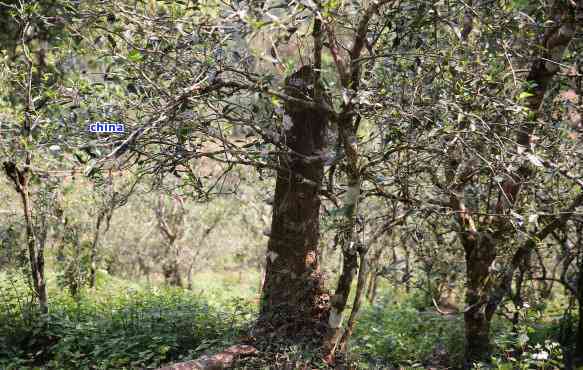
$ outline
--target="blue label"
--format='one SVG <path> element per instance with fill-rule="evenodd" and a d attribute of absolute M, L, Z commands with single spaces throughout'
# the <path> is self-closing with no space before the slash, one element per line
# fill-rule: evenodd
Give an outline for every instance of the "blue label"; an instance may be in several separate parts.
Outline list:
<path fill-rule="evenodd" d="M 126 130 L 124 130 L 124 126 L 123 124 L 114 122 L 115 123 L 98 122 L 93 123 L 88 125 L 88 130 L 93 133 L 122 133 Z"/>

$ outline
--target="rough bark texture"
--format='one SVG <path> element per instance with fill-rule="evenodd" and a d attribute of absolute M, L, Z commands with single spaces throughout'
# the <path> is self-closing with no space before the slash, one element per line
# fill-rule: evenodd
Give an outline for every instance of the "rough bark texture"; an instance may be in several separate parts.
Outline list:
<path fill-rule="evenodd" d="M 496 246 L 493 239 L 489 235 L 481 236 L 471 235 L 463 238 L 463 243 L 465 251 L 467 275 L 466 302 L 466 308 L 464 313 L 465 333 L 466 342 L 465 347 L 466 368 L 471 368 L 473 362 L 482 361 L 488 361 L 491 349 L 489 332 L 490 330 L 490 322 L 493 312 L 486 309 L 486 304 L 490 287 L 488 282 L 490 277 L 490 267 L 496 256 Z"/>
<path fill-rule="evenodd" d="M 471 368 L 473 363 L 488 360 L 491 348 L 489 334 L 491 313 L 486 311 L 486 304 L 489 298 L 490 284 L 490 267 L 496 256 L 496 248 L 499 236 L 487 231 L 480 232 L 477 228 L 472 215 L 472 210 L 466 207 L 464 196 L 464 186 L 469 179 L 468 175 L 471 171 L 471 166 L 460 168 L 462 154 L 452 152 L 446 171 L 446 176 L 451 187 L 450 206 L 456 213 L 456 217 L 460 228 L 458 235 L 465 252 L 466 268 L 466 279 L 467 283 L 465 295 L 466 307 L 464 311 L 465 337 L 465 347 L 464 368 Z M 461 169 L 461 175 L 456 175 Z"/>
<path fill-rule="evenodd" d="M 323 162 L 321 154 L 326 145 L 325 136 L 328 117 L 321 112 L 285 104 L 286 122 L 291 123 L 286 132 L 286 139 L 290 152 L 280 155 L 280 166 L 284 168 L 278 172 L 277 177 L 273 209 L 272 223 L 267 255 L 265 280 L 262 291 L 261 313 L 259 322 L 262 329 L 269 333 L 294 337 L 313 337 L 317 339 L 324 329 L 328 313 L 328 303 L 329 297 L 323 286 L 323 277 L 319 269 L 319 217 L 320 203 L 319 192 L 323 177 Z M 313 98 L 313 87 L 316 83 L 313 69 L 309 66 L 305 66 L 286 79 L 286 93 L 297 98 L 308 99 Z"/>

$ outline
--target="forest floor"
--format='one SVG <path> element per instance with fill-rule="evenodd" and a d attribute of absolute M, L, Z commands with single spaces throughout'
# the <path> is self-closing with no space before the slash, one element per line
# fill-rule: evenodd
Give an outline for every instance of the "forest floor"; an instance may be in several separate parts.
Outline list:
<path fill-rule="evenodd" d="M 154 368 L 173 363 L 192 360 L 204 355 L 218 352 L 234 344 L 248 341 L 247 328 L 257 313 L 259 275 L 253 271 L 197 274 L 191 290 L 161 287 L 144 282 L 137 283 L 113 277 L 101 270 L 96 289 L 85 291 L 76 299 L 58 287 L 56 275 L 49 275 L 50 311 L 47 317 L 41 317 L 30 304 L 25 284 L 13 276 L 0 273 L 0 369 L 18 369 L 34 367 L 66 369 L 117 369 Z M 383 283 L 374 304 L 366 303 L 361 313 L 346 360 L 355 369 L 420 368 L 458 368 L 463 354 L 463 315 L 441 315 L 427 305 L 425 297 L 416 293 L 407 293 Z M 527 323 L 522 337 L 513 333 L 507 320 L 500 318 L 494 321 L 493 334 L 496 344 L 496 355 L 501 369 L 518 356 L 530 356 L 537 351 L 553 353 L 554 342 L 565 325 L 556 319 L 564 313 L 551 304 L 544 310 L 526 310 Z M 284 363 L 309 364 L 310 368 L 327 368 L 318 355 L 298 345 L 280 343 L 277 350 L 265 351 L 240 363 L 240 368 L 270 369 Z M 547 360 L 548 368 L 555 368 L 552 361 L 560 361 L 552 357 Z M 517 346 L 523 346 L 519 355 L 516 350 Z"/>

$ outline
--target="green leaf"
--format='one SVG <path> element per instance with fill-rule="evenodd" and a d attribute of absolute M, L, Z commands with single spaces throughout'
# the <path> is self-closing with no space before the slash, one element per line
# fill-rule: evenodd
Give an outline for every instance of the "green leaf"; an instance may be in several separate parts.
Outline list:
<path fill-rule="evenodd" d="M 143 56 L 139 51 L 135 50 L 133 50 L 128 54 L 128 58 L 131 62 L 135 62 L 135 63 L 139 62 L 143 60 Z"/>
<path fill-rule="evenodd" d="M 535 95 L 529 92 L 525 91 L 521 93 L 520 93 L 517 98 L 520 101 L 524 100 L 529 97 L 534 96 Z"/>

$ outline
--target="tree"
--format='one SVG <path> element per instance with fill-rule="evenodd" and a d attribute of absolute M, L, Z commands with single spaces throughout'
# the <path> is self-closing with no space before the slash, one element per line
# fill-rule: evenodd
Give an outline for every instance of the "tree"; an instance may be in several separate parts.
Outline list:
<path fill-rule="evenodd" d="M 326 348 L 332 355 L 342 332 L 340 325 L 357 265 L 357 250 L 353 238 L 362 178 L 357 133 L 360 121 L 357 102 L 362 67 L 359 59 L 364 49 L 375 46 L 366 39 L 372 20 L 389 1 L 381 1 L 370 5 L 356 21 L 350 15 L 358 6 L 348 5 L 337 14 L 332 4 L 321 4 L 314 8 L 299 3 L 295 7 L 307 17 L 299 21 L 285 10 L 278 10 L 278 18 L 291 25 L 283 30 L 279 23 L 246 16 L 259 13 L 251 10 L 234 3 L 221 5 L 218 12 L 231 19 L 227 28 L 221 18 L 210 16 L 206 10 L 179 7 L 171 10 L 165 6 L 142 10 L 181 18 L 183 26 L 176 30 L 177 41 L 159 33 L 141 41 L 150 47 L 139 49 L 125 41 L 121 27 L 106 32 L 109 39 L 114 37 L 124 43 L 123 49 L 110 45 L 101 49 L 104 55 L 124 55 L 116 69 L 142 91 L 150 91 L 145 95 L 134 94 L 120 102 L 129 111 L 136 97 L 144 100 L 140 113 L 145 119 L 130 115 L 135 130 L 101 162 L 134 157 L 158 176 L 171 172 L 184 176 L 201 195 L 205 186 L 212 189 L 213 183 L 204 184 L 192 165 L 193 160 L 206 157 L 225 164 L 222 176 L 236 165 L 252 166 L 261 171 L 277 171 L 274 210 L 268 253 L 268 263 L 262 310 L 262 318 L 273 317 L 274 306 L 297 307 L 298 300 L 303 302 L 302 314 L 323 296 L 320 288 L 312 289 L 307 296 L 297 292 L 283 296 L 281 288 L 299 276 L 315 282 L 310 273 L 317 270 L 317 252 L 319 200 L 324 164 L 329 156 L 324 145 L 328 121 L 338 128 L 338 146 L 343 153 L 338 160 L 347 164 L 334 167 L 347 174 L 347 187 L 340 190 L 346 195 L 341 206 L 344 211 L 339 240 L 346 254 L 344 270 L 331 301 L 332 309 L 327 325 L 331 327 L 326 334 Z M 294 38 L 301 42 L 293 29 L 312 27 L 310 34 L 312 60 L 287 78 L 285 86 L 279 85 L 277 77 L 251 70 L 245 60 L 250 52 L 237 47 L 243 36 L 265 35 L 271 30 L 277 33 L 279 44 Z M 322 63 L 322 54 L 325 43 L 337 69 L 329 73 L 337 88 L 329 94 L 340 100 L 340 113 L 336 112 L 320 81 L 328 66 Z M 340 55 L 341 41 L 336 34 L 342 18 L 356 25 L 348 55 Z M 125 31 L 143 28 L 143 19 L 120 4 L 111 3 L 105 12 L 128 14 Z M 241 126 L 248 128 L 252 134 L 241 144 L 228 133 Z M 276 66 L 283 64 L 277 50 L 272 49 Z M 283 279 L 280 270 L 282 266 L 294 266 Z M 169 71 L 182 71 L 168 82 Z M 305 327 L 305 317 L 296 322 L 298 327 Z M 296 256 L 289 252 L 298 248 L 302 251 Z M 200 24 L 212 25 L 209 33 Z M 309 215 L 305 223 L 299 221 L 302 215 Z M 196 51 L 184 53 L 185 45 Z M 282 326 L 281 320 L 277 319 L 272 326 Z M 166 20 L 160 20 L 159 25 L 164 28 Z M 235 38 L 233 27 L 240 33 Z M 151 93 L 158 99 L 146 98 Z"/>
<path fill-rule="evenodd" d="M 2 141 L 0 151 L 3 157 L 3 171 L 20 197 L 26 228 L 26 241 L 33 290 L 39 304 L 40 311 L 46 313 L 48 309 L 45 275 L 45 244 L 50 226 L 49 222 L 59 206 L 53 203 L 64 172 L 71 173 L 71 169 L 63 171 L 61 167 L 72 167 L 70 159 L 65 155 L 80 143 L 86 135 L 74 125 L 67 125 L 72 119 L 63 115 L 65 105 L 79 97 L 65 87 L 64 77 L 68 75 L 65 61 L 69 56 L 62 46 L 68 43 L 75 44 L 75 38 L 68 33 L 77 9 L 74 3 L 67 1 L 9 1 L 0 4 L 1 23 L 4 33 L 0 39 L 3 51 L 2 78 L 0 82 L 5 93 L 1 100 L 4 116 Z"/>
<path fill-rule="evenodd" d="M 567 148 L 570 144 L 545 124 L 544 97 L 559 74 L 559 64 L 574 33 L 577 8 L 569 1 L 555 1 L 550 9 L 522 2 L 481 2 L 379 1 L 363 4 L 254 2 L 250 4 L 209 1 L 193 5 L 132 2 L 125 4 L 111 1 L 87 8 L 76 32 L 94 47 L 103 64 L 103 84 L 122 90 L 114 104 L 115 116 L 123 118 L 130 132 L 117 142 L 101 143 L 112 151 L 90 165 L 89 172 L 113 162 L 161 179 L 169 174 L 179 177 L 192 196 L 202 200 L 225 193 L 224 180 L 239 166 L 253 167 L 261 177 L 277 177 L 261 319 L 263 333 L 307 334 L 310 321 L 327 328 L 321 340 L 329 362 L 348 341 L 364 290 L 369 244 L 357 234 L 378 220 L 369 221 L 361 207 L 366 199 L 388 200 L 419 227 L 408 231 L 406 255 L 416 252 L 437 257 L 447 253 L 425 253 L 424 248 L 447 248 L 438 236 L 452 232 L 457 236 L 465 256 L 466 292 L 466 367 L 490 357 L 490 320 L 512 290 L 514 275 L 538 244 L 566 223 L 582 202 L 570 173 L 568 155 L 547 148 Z M 322 204 L 334 206 L 336 241 L 343 254 L 342 271 L 328 305 L 318 262 L 319 217 Z M 342 324 L 352 286 L 358 272 L 357 292 L 345 330 Z M 548 191 L 560 176 L 560 197 L 550 200 L 535 193 Z M 380 210 L 388 226 L 380 229 L 388 232 L 401 215 Z M 527 30 L 544 25 L 545 19 L 552 22 L 535 42 Z M 208 175 L 199 163 L 204 159 L 220 163 L 220 168 Z M 435 265 L 425 263 L 422 274 L 430 275 Z M 407 276 L 412 275 L 411 258 L 406 259 Z M 537 146 L 535 133 L 549 145 Z M 424 246 L 419 234 L 432 241 Z M 168 229 L 169 242 L 176 234 Z"/>
<path fill-rule="evenodd" d="M 471 181 L 473 168 L 467 165 L 462 169 L 457 181 L 454 174 L 459 168 L 458 159 L 453 159 L 454 167 L 449 183 L 453 185 L 454 191 L 451 196 L 451 206 L 457 213 L 458 221 L 462 229 L 460 239 L 465 250 L 468 278 L 468 286 L 466 296 L 467 307 L 465 311 L 466 337 L 466 366 L 470 366 L 473 362 L 488 359 L 490 354 L 489 326 L 492 318 L 502 298 L 509 290 L 513 274 L 534 244 L 548 236 L 551 230 L 564 223 L 566 219 L 562 216 L 550 223 L 541 232 L 524 242 L 514 254 L 511 265 L 497 289 L 493 289 L 490 267 L 496 258 L 498 246 L 508 240 L 514 229 L 506 217 L 494 217 L 477 228 L 471 212 L 467 210 L 463 196 L 465 186 Z M 527 78 L 526 106 L 529 114 L 528 121 L 519 128 L 516 141 L 519 146 L 517 153 L 531 152 L 526 157 L 533 156 L 534 141 L 533 136 L 534 126 L 531 122 L 535 119 L 554 76 L 559 71 L 559 67 L 554 61 L 548 62 L 554 58 L 561 58 L 575 32 L 575 8 L 570 4 L 555 0 L 549 16 L 555 24 L 545 32 L 542 43 L 543 55 L 534 61 Z M 511 174 L 508 181 L 502 183 L 502 193 L 495 207 L 495 214 L 503 214 L 517 202 L 521 185 L 531 177 L 534 171 L 532 162 L 537 162 L 531 157 L 522 163 L 517 172 Z M 578 196 L 566 211 L 571 212 L 579 205 L 583 199 Z"/>
<path fill-rule="evenodd" d="M 466 261 L 466 307 L 464 311 L 466 330 L 466 366 L 490 357 L 489 323 L 498 306 L 511 292 L 514 273 L 537 244 L 574 214 L 581 201 L 570 181 L 561 182 L 560 209 L 556 208 L 557 203 L 531 197 L 531 192 L 548 191 L 551 179 L 573 178 L 563 170 L 571 163 L 568 154 L 549 149 L 561 147 L 572 148 L 570 141 L 557 138 L 551 128 L 542 121 L 541 102 L 559 68 L 556 60 L 562 56 L 573 35 L 576 8 L 573 3 L 555 2 L 549 9 L 529 8 L 544 23 L 545 14 L 555 22 L 541 34 L 534 56 L 515 62 L 512 56 L 527 48 L 534 40 L 520 32 L 514 19 L 507 17 L 521 5 L 490 6 L 477 1 L 474 8 L 464 2 L 460 7 L 418 2 L 394 21 L 400 25 L 387 41 L 392 41 L 392 47 L 379 50 L 377 58 L 385 57 L 384 66 L 392 73 L 378 74 L 380 82 L 376 87 L 388 93 L 374 96 L 373 102 L 388 107 L 383 120 L 378 120 L 373 136 L 382 150 L 363 149 L 366 159 L 364 177 L 374 188 L 364 194 L 398 200 L 408 209 L 417 210 L 413 218 L 419 225 L 430 216 L 441 222 L 444 234 L 452 229 L 448 219 L 431 216 L 449 211 L 457 225 L 453 228 L 462 245 Z M 540 227 L 525 222 L 550 208 L 555 212 Z M 554 145 L 543 148 L 536 146 L 535 128 L 540 140 L 552 141 Z M 530 72 L 522 89 L 518 71 Z M 504 41 L 508 38 L 514 40 L 513 49 Z M 479 23 L 474 24 L 473 15 L 479 15 Z M 523 186 L 530 190 L 523 193 L 517 191 Z M 507 258 L 509 268 L 501 268 Z M 464 14 L 461 24 L 454 21 Z M 416 30 L 407 34 L 403 29 Z"/>
<path fill-rule="evenodd" d="M 111 219 L 116 209 L 126 204 L 129 198 L 132 194 L 137 181 L 129 184 L 122 184 L 121 189 L 117 190 L 113 180 L 111 172 L 106 180 L 101 177 L 94 178 L 94 195 L 97 201 L 97 211 L 95 223 L 95 227 L 91 244 L 89 282 L 89 287 L 94 288 L 96 283 L 96 277 L 99 254 L 99 242 L 103 234 L 109 231 Z"/>

